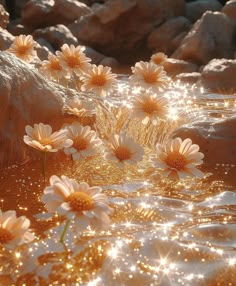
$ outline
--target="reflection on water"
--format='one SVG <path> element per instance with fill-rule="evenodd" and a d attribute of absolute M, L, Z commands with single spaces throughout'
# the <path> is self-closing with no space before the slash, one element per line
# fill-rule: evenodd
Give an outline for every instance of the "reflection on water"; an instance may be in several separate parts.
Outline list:
<path fill-rule="evenodd" d="M 150 166 L 145 165 L 146 161 L 137 167 L 120 169 L 116 166 L 108 163 L 99 156 L 86 161 L 74 163 L 62 156 L 59 160 L 50 154 L 47 160 L 47 179 L 54 174 L 59 175 L 63 174 L 81 181 L 85 180 L 92 185 L 100 185 L 108 196 L 114 209 L 111 228 L 107 231 L 97 231 L 89 230 L 79 235 L 69 228 L 64 244 L 58 243 L 63 227 L 63 219 L 59 217 L 48 219 L 43 205 L 40 201 L 44 187 L 42 176 L 40 172 L 41 162 L 36 160 L 20 166 L 14 166 L 1 170 L 0 181 L 0 195 L 2 210 L 16 209 L 18 215 L 25 215 L 31 219 L 31 226 L 38 239 L 29 246 L 24 246 L 13 252 L 2 249 L 0 253 L 0 285 L 109 285 L 154 285 L 187 285 L 191 286 L 212 285 L 236 285 L 236 187 L 236 166 L 205 166 L 205 179 L 189 179 L 182 181 L 163 180 L 160 174 Z M 200 116 L 226 117 L 235 112 L 235 97 L 211 94 L 196 96 L 180 87 L 181 100 L 175 100 L 172 107 L 175 112 L 173 116 L 180 117 L 182 111 L 189 115 L 187 120 L 191 122 Z M 165 140 L 159 135 L 154 138 L 152 144 L 148 146 L 147 138 L 135 133 L 131 123 L 125 128 L 143 144 L 147 145 L 147 149 L 155 142 Z M 105 139 L 107 126 L 98 123 L 100 133 Z M 180 94 L 170 90 L 167 96 L 173 99 Z M 169 134 L 166 130 L 166 126 L 159 126 L 165 136 Z M 181 117 L 178 123 L 172 123 L 173 128 L 183 123 Z M 124 96 L 129 97 L 128 91 Z"/>

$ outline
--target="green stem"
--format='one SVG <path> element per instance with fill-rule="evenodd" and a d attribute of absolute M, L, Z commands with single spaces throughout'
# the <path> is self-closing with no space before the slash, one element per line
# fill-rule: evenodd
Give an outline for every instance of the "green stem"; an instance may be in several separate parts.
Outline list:
<path fill-rule="evenodd" d="M 44 181 L 45 184 L 46 178 L 46 152 L 43 152 L 42 163 L 42 173 Z"/>
<path fill-rule="evenodd" d="M 67 220 L 65 224 L 64 228 L 61 235 L 60 240 L 61 243 L 64 243 L 64 238 L 66 234 L 67 230 L 69 226 L 70 220 Z"/>

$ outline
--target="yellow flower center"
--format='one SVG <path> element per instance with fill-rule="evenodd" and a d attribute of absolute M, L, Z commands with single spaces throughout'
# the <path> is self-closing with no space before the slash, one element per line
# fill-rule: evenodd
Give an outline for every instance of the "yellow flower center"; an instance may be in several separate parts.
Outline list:
<path fill-rule="evenodd" d="M 55 59 L 54 59 L 50 61 L 50 66 L 51 70 L 56 71 L 61 71 L 62 69 L 61 64 L 60 66 L 59 60 Z"/>
<path fill-rule="evenodd" d="M 78 136 L 74 139 L 73 140 L 73 147 L 77 150 L 85 150 L 88 146 L 88 142 L 84 137 Z"/>
<path fill-rule="evenodd" d="M 159 107 L 157 103 L 150 99 L 143 101 L 142 104 L 142 108 L 143 112 L 150 114 L 154 113 L 154 112 L 158 111 Z"/>
<path fill-rule="evenodd" d="M 80 66 L 81 64 L 80 58 L 79 57 L 74 55 L 71 55 L 66 57 L 66 62 L 68 66 L 72 69 L 73 69 L 77 66 Z"/>
<path fill-rule="evenodd" d="M 153 83 L 157 82 L 157 74 L 155 72 L 151 71 L 146 71 L 143 75 L 144 81 L 149 84 L 153 84 Z"/>
<path fill-rule="evenodd" d="M 184 155 L 176 152 L 172 152 L 170 153 L 169 153 L 165 161 L 168 166 L 174 169 L 179 170 L 183 170 L 187 163 L 187 161 Z"/>
<path fill-rule="evenodd" d="M 52 140 L 49 138 L 43 138 L 39 139 L 40 144 L 44 146 L 48 145 L 52 145 Z"/>
<path fill-rule="evenodd" d="M 158 65 L 164 61 L 164 57 L 158 56 L 157 56 L 153 58 L 153 62 Z"/>
<path fill-rule="evenodd" d="M 13 238 L 13 236 L 8 230 L 1 227 L 0 228 L 0 244 L 5 244 L 12 240 Z"/>
<path fill-rule="evenodd" d="M 103 86 L 106 84 L 107 80 L 105 75 L 103 74 L 95 74 L 91 79 L 91 83 L 92 85 Z"/>
<path fill-rule="evenodd" d="M 22 45 L 23 46 L 18 46 L 17 49 L 18 54 L 23 55 L 27 53 L 29 48 L 30 47 L 26 46 Z"/>
<path fill-rule="evenodd" d="M 130 159 L 132 155 L 131 151 L 126 147 L 124 146 L 118 146 L 120 147 L 116 148 L 115 152 L 115 156 L 117 157 L 119 161 L 122 161 Z"/>
<path fill-rule="evenodd" d="M 71 194 L 67 197 L 67 202 L 68 202 L 72 210 L 72 211 L 77 212 L 85 211 L 90 210 L 93 208 L 93 201 L 91 197 L 87 194 L 83 192 L 75 192 Z"/>

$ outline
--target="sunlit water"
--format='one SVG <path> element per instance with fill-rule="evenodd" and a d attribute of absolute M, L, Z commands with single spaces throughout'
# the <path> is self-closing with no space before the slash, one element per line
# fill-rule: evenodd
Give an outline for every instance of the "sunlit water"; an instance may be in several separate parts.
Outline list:
<path fill-rule="evenodd" d="M 161 173 L 153 169 L 146 160 L 137 167 L 120 169 L 115 165 L 108 163 L 99 156 L 86 161 L 75 163 L 62 154 L 59 158 L 50 153 L 47 159 L 47 176 L 45 185 L 42 178 L 40 160 L 30 161 L 20 166 L 12 166 L 1 171 L 0 180 L 0 196 L 2 210 L 16 210 L 18 215 L 26 215 L 31 221 L 31 226 L 37 237 L 37 241 L 19 248 L 13 252 L 2 249 L 0 253 L 0 285 L 102 285 L 106 286 L 139 285 L 167 286 L 182 285 L 196 286 L 207 285 L 236 285 L 236 190 L 235 166 L 208 165 L 207 162 L 202 168 L 206 175 L 204 179 L 190 179 L 182 181 L 163 180 Z M 69 229 L 64 244 L 59 243 L 59 239 L 64 226 L 63 218 L 57 217 L 47 219 L 44 206 L 40 201 L 45 186 L 52 174 L 59 175 L 63 174 L 88 183 L 101 186 L 109 198 L 114 211 L 109 231 L 85 231 L 78 234 Z M 118 127 L 114 123 L 114 114 L 108 112 L 101 115 L 96 128 L 104 139 L 109 135 L 105 132 L 125 131 L 134 137 L 147 148 L 147 155 L 154 143 L 164 141 L 178 126 L 211 117 L 218 120 L 235 114 L 235 95 L 210 94 L 195 88 L 176 85 L 164 93 L 171 103 L 169 122 L 160 125 L 158 135 L 144 136 L 144 129 L 139 132 L 133 127 L 142 128 L 137 122 L 126 122 L 129 112 L 124 112 L 120 117 L 124 122 Z M 100 104 L 101 108 L 111 108 L 116 114 L 125 107 L 129 109 L 129 100 L 134 95 L 124 80 L 106 103 Z M 152 126 L 144 127 L 152 133 Z"/>

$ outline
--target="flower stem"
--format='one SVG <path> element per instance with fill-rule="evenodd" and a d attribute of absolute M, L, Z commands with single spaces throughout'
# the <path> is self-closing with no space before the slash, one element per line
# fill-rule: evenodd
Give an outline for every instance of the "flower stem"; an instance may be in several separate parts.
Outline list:
<path fill-rule="evenodd" d="M 46 178 L 46 152 L 43 152 L 42 163 L 42 173 L 44 181 L 45 184 Z"/>
<path fill-rule="evenodd" d="M 70 220 L 67 220 L 65 224 L 64 228 L 61 235 L 60 240 L 61 243 L 64 243 L 64 238 L 66 234 L 67 230 L 69 226 Z"/>

